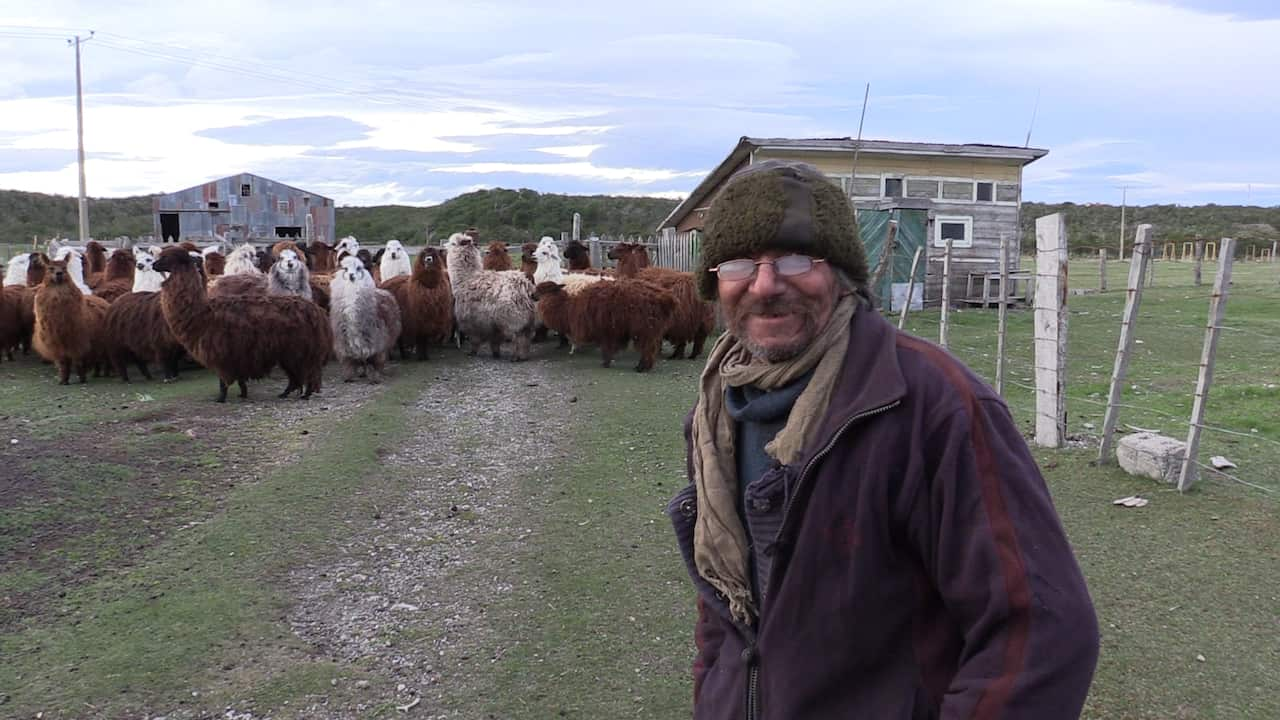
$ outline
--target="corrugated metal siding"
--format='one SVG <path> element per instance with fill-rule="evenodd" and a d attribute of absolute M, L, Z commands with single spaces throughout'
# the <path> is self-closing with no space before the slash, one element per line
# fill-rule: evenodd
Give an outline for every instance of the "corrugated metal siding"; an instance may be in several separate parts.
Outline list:
<path fill-rule="evenodd" d="M 223 235 L 235 235 L 239 239 L 275 237 L 277 227 L 292 227 L 305 228 L 307 215 L 312 217 L 315 237 L 330 242 L 334 241 L 335 209 L 331 199 L 269 179 L 247 173 L 231 176 L 166 195 L 158 196 L 153 203 L 154 212 L 153 224 L 156 237 L 161 237 L 160 213 L 178 213 L 181 237 Z M 248 198 L 240 196 L 241 184 L 249 184 L 252 192 Z M 211 208 L 209 203 L 217 203 L 218 208 Z"/>

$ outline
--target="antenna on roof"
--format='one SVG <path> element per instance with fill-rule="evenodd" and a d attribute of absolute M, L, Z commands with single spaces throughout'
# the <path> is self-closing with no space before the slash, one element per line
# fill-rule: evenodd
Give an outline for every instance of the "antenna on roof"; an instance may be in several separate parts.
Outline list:
<path fill-rule="evenodd" d="M 854 145 L 854 150 L 849 187 L 849 194 L 851 203 L 855 193 L 856 170 L 858 162 L 858 158 L 869 93 L 869 82 L 865 85 L 864 96 L 857 136 Z M 856 206 L 855 208 L 855 218 L 856 216 Z"/>
<path fill-rule="evenodd" d="M 1033 111 L 1031 119 L 1024 144 L 1024 148 L 1029 147 L 1030 140 L 1036 117 L 1038 110 L 1038 106 L 1040 98 L 1040 89 L 1038 88 L 1035 102 L 1033 106 Z"/>

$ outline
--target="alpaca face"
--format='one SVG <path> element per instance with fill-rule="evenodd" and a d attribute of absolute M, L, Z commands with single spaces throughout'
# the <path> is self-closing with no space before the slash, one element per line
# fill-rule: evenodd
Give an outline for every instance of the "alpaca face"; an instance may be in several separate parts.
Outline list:
<path fill-rule="evenodd" d="M 291 250 L 284 250 L 277 261 L 276 266 L 281 268 L 284 273 L 291 275 L 297 272 L 302 263 L 295 251 Z"/>
<path fill-rule="evenodd" d="M 359 257 L 347 255 L 342 258 L 341 265 L 340 274 L 343 279 L 355 286 L 373 286 L 373 279 L 364 264 Z"/>
<path fill-rule="evenodd" d="M 45 279 L 45 284 L 52 285 L 63 285 L 71 282 L 71 277 L 68 268 L 68 261 L 65 254 L 59 259 L 50 261 L 46 270 Z"/>
<path fill-rule="evenodd" d="M 560 258 L 558 250 L 554 244 L 548 246 L 540 244 L 534 252 L 535 259 L 539 264 L 556 263 L 560 263 Z"/>
<path fill-rule="evenodd" d="M 386 243 L 385 256 L 390 258 L 391 260 L 396 261 L 407 255 L 402 244 L 397 240 L 393 240 Z"/>
<path fill-rule="evenodd" d="M 137 257 L 135 261 L 135 271 L 144 272 L 152 271 L 156 258 L 149 254 L 144 254 Z"/>

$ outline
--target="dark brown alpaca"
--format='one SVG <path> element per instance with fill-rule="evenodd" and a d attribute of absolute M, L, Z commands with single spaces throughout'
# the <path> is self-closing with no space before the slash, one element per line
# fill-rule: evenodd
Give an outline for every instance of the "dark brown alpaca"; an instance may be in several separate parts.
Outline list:
<path fill-rule="evenodd" d="M 537 261 L 534 254 L 538 247 L 538 243 L 528 242 L 521 246 L 522 253 L 521 258 L 521 269 L 533 283 L 537 267 Z"/>
<path fill-rule="evenodd" d="M 84 281 L 91 289 L 95 289 L 104 280 L 103 275 L 105 271 L 107 259 L 105 247 L 95 240 L 91 240 L 84 246 Z"/>
<path fill-rule="evenodd" d="M 123 382 L 129 383 L 128 365 L 133 362 L 147 380 L 152 380 L 147 363 L 155 363 L 161 366 L 165 382 L 177 378 L 179 363 L 185 354 L 185 349 L 176 339 L 163 314 L 161 293 L 153 292 L 126 293 L 112 302 L 105 318 L 107 355 Z"/>
<path fill-rule="evenodd" d="M 442 342 L 448 339 L 453 329 L 453 301 L 450 283 L 441 258 L 443 254 L 437 249 L 428 247 L 423 249 L 416 258 L 412 275 L 390 278 L 379 286 L 394 295 L 401 314 L 401 333 L 398 343 L 402 360 L 407 356 L 407 347 L 414 346 L 418 360 L 428 360 L 428 345 L 433 342 Z"/>
<path fill-rule="evenodd" d="M 614 274 L 611 270 L 592 267 L 590 252 L 586 245 L 579 241 L 573 240 L 568 243 L 563 252 L 563 256 L 568 262 L 568 272 L 595 275 L 610 276 Z"/>
<path fill-rule="evenodd" d="M 204 268 L 207 277 L 214 277 L 223 275 L 225 270 L 226 258 L 221 252 L 216 251 L 204 252 Z"/>
<path fill-rule="evenodd" d="M 641 357 L 635 371 L 644 372 L 653 367 L 662 342 L 663 336 L 677 306 L 677 300 L 665 289 L 643 281 L 624 280 L 615 282 L 597 282 L 586 287 L 574 295 L 567 294 L 559 284 L 548 282 L 537 285 L 539 311 L 548 327 L 568 336 L 574 345 L 595 344 L 600 348 L 603 367 L 610 367 L 616 353 L 633 343 Z"/>
<path fill-rule="evenodd" d="M 136 258 L 132 251 L 125 249 L 115 251 L 108 260 L 100 283 L 94 289 L 94 294 L 110 303 L 120 296 L 131 293 L 136 263 Z"/>
<path fill-rule="evenodd" d="M 110 305 L 100 297 L 82 294 L 72 281 L 65 260 L 49 262 L 43 283 L 35 295 L 33 346 L 41 357 L 55 364 L 58 370 L 60 384 L 67 385 L 73 367 L 81 383 L 85 383 L 89 367 L 98 367 L 102 362 L 104 318 Z"/>
<path fill-rule="evenodd" d="M 215 373 L 219 379 L 219 402 L 225 402 L 228 386 L 237 382 L 242 398 L 247 397 L 246 380 L 262 378 L 278 364 L 288 377 L 288 385 L 280 397 L 285 397 L 298 389 L 304 399 L 321 389 L 323 367 L 332 347 L 332 334 L 325 312 L 308 300 L 294 296 L 247 295 L 209 298 L 194 258 L 179 247 L 164 250 L 154 266 L 154 270 L 171 273 L 161 288 L 161 305 L 164 316 L 175 337 L 197 361 Z"/>
<path fill-rule="evenodd" d="M 11 286 L 0 287 L 0 355 L 6 355 L 10 361 L 14 360 L 13 349 L 28 343 L 30 334 L 23 319 L 23 307 L 28 288 L 21 286 Z"/>
<path fill-rule="evenodd" d="M 699 295 L 693 274 L 659 267 L 650 267 L 647 249 L 640 244 L 626 243 L 617 246 L 609 253 L 609 257 L 618 261 L 617 274 L 618 278 L 632 278 L 655 284 L 670 291 L 677 301 L 677 308 L 665 338 L 674 347 L 670 359 L 677 359 L 683 356 L 686 343 L 692 343 L 689 359 L 695 359 L 701 354 L 706 338 L 714 330 L 715 310 L 713 303 L 703 301 Z"/>
<path fill-rule="evenodd" d="M 505 243 L 498 241 L 494 241 L 489 244 L 483 259 L 483 270 L 503 271 L 512 269 L 512 264 L 509 252 Z"/>

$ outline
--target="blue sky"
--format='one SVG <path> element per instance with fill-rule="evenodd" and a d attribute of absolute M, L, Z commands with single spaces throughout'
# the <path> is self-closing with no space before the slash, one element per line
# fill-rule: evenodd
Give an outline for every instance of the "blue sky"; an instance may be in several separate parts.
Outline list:
<path fill-rule="evenodd" d="M 907 10 L 853 0 L 610 3 L 548 2 L 269 4 L 238 0 L 199 5 L 19 0 L 0 9 L 0 187 L 67 194 L 76 193 L 73 55 L 64 38 L 93 28 L 98 34 L 84 49 L 87 172 L 90 195 L 113 196 L 169 191 L 245 170 L 333 196 L 341 204 L 431 204 L 479 187 L 522 187 L 555 192 L 682 196 L 744 136 L 829 137 L 855 135 L 864 83 L 871 83 L 865 138 L 1022 145 L 1039 95 L 1031 143 L 1052 152 L 1026 170 L 1025 198 L 1045 201 L 1118 202 L 1124 186 L 1132 203 L 1280 205 L 1280 3 L 1261 0 L 982 0 L 913 3 Z"/>

